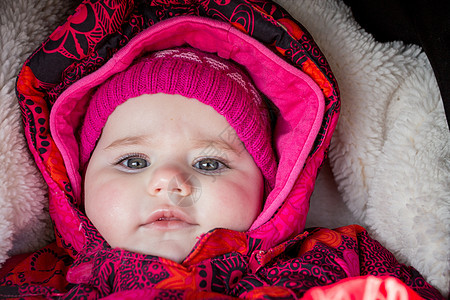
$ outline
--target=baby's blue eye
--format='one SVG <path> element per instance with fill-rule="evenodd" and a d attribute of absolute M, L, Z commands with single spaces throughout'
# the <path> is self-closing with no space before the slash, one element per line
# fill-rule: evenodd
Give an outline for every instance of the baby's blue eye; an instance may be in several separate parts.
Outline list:
<path fill-rule="evenodd" d="M 209 158 L 205 158 L 196 162 L 193 166 L 198 169 L 205 172 L 212 172 L 217 171 L 225 167 L 226 167 L 226 165 L 218 160 L 217 159 Z"/>
<path fill-rule="evenodd" d="M 142 169 L 148 167 L 150 164 L 146 159 L 138 157 L 130 157 L 132 158 L 127 158 L 120 161 L 120 164 L 125 167 L 129 169 L 134 169 L 134 170 L 138 169 Z"/>

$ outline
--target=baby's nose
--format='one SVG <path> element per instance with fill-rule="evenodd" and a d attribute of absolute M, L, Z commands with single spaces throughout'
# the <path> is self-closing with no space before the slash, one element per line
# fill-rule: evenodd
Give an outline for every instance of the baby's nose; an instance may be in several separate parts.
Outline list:
<path fill-rule="evenodd" d="M 190 180 L 190 175 L 184 172 L 179 168 L 175 166 L 162 166 L 155 170 L 151 179 L 149 183 L 149 193 L 153 196 L 159 196 L 163 193 L 166 193 L 169 197 L 173 194 L 184 197 L 189 196 L 192 192 L 192 184 Z"/>

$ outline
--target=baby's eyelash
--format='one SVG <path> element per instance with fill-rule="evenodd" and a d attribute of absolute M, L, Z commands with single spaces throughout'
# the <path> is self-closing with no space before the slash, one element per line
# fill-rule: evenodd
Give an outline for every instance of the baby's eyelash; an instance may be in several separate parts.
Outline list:
<path fill-rule="evenodd" d="M 221 173 L 225 169 L 230 169 L 227 162 L 222 158 L 210 157 L 200 157 L 195 160 L 192 165 L 195 168 L 201 173 L 207 175 L 216 175 Z M 206 165 L 204 164 L 212 164 L 212 169 L 205 169 Z M 218 167 L 214 168 L 214 166 L 216 163 Z"/>
<path fill-rule="evenodd" d="M 134 173 L 139 172 L 145 169 L 150 166 L 151 163 L 146 155 L 139 153 L 131 153 L 133 154 L 129 154 L 122 156 L 115 161 L 113 165 L 117 168 L 128 173 Z"/>
<path fill-rule="evenodd" d="M 123 155 L 118 158 L 114 160 L 113 165 L 117 165 L 121 163 L 127 159 L 134 158 L 140 158 L 148 160 L 148 156 L 145 155 L 141 153 L 130 153 Z"/>

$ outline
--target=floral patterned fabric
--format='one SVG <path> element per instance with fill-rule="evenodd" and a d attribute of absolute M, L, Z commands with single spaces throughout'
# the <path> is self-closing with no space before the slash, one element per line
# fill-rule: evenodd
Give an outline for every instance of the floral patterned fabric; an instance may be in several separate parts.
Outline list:
<path fill-rule="evenodd" d="M 49 187 L 49 207 L 57 238 L 56 242 L 34 253 L 17 265 L 0 280 L 0 296 L 6 298 L 39 298 L 84 299 L 137 297 L 171 299 L 228 299 L 233 297 L 282 299 L 308 297 L 313 297 L 314 287 L 323 287 L 323 293 L 333 290 L 324 288 L 348 278 L 355 278 L 354 285 L 343 284 L 341 288 L 351 295 L 362 296 L 369 282 L 375 294 L 385 295 L 392 283 L 385 278 L 393 277 L 399 279 L 392 285 L 413 298 L 440 299 L 440 295 L 414 269 L 399 264 L 392 255 L 358 226 L 349 226 L 334 230 L 319 228 L 304 231 L 305 219 L 316 176 L 327 150 L 339 111 L 339 94 L 337 85 L 327 62 L 306 30 L 279 6 L 268 0 L 138 0 L 134 1 L 114 0 L 84 0 L 71 17 L 52 34 L 26 61 L 18 77 L 17 92 L 22 111 L 26 138 L 33 156 Z M 263 211 L 249 232 L 239 232 L 223 229 L 215 229 L 201 236 L 189 256 L 180 264 L 158 257 L 133 253 L 119 249 L 111 249 L 83 213 L 81 198 L 74 191 L 67 167 L 68 157 L 57 146 L 50 130 L 50 115 L 61 93 L 102 66 L 120 49 L 125 47 L 140 33 L 160 22 L 181 16 L 198 16 L 219 20 L 236 28 L 245 35 L 253 38 L 314 80 L 323 95 L 324 104 L 318 131 L 305 159 L 294 178 L 280 175 L 275 191 L 285 196 L 282 202 L 268 201 Z M 286 172 L 292 164 L 287 158 L 279 168 Z M 371 276 L 377 276 L 382 281 L 373 281 Z"/>
<path fill-rule="evenodd" d="M 201 242 L 209 245 L 209 250 L 215 248 L 214 252 L 201 251 L 188 257 L 188 262 L 182 266 L 169 260 L 151 256 L 144 256 L 118 249 L 106 248 L 96 252 L 81 254 L 68 272 L 72 259 L 62 249 L 53 244 L 35 253 L 20 264 L 1 283 L 0 294 L 12 297 L 22 295 L 69 299 L 115 297 L 119 298 L 133 296 L 158 297 L 165 299 L 203 298 L 208 299 L 229 299 L 236 297 L 253 299 L 265 297 L 272 299 L 294 299 L 304 297 L 312 287 L 326 287 L 347 278 L 354 278 L 358 283 L 358 289 L 346 288 L 348 294 L 358 297 L 364 294 L 364 284 L 371 280 L 370 275 L 382 278 L 396 278 L 400 280 L 397 285 L 414 297 L 428 299 L 443 299 L 437 291 L 425 282 L 422 276 L 412 268 L 399 264 L 391 254 L 377 242 L 370 238 L 362 227 L 354 225 L 333 230 L 322 228 L 312 229 L 268 251 L 258 251 L 258 241 L 251 240 L 244 232 L 239 235 L 231 231 L 218 229 L 204 236 Z M 379 286 L 371 291 L 373 299 L 385 299 L 375 297 L 387 292 Z M 234 243 L 222 250 L 223 240 Z"/>

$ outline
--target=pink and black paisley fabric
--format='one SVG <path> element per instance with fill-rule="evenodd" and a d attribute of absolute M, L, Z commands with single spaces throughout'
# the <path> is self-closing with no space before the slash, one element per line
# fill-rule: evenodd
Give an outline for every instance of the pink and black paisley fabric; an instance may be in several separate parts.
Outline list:
<path fill-rule="evenodd" d="M 319 228 L 312 229 L 268 251 L 261 252 L 257 250 L 258 241 L 247 241 L 247 245 L 255 245 L 256 247 L 206 258 L 183 268 L 171 261 L 152 256 L 143 257 L 125 250 L 105 248 L 92 254 L 81 255 L 68 274 L 64 273 L 71 261 L 70 257 L 47 248 L 35 254 L 18 266 L 17 271 L 11 273 L 0 282 L 0 295 L 8 295 L 12 297 L 22 295 L 33 295 L 52 298 L 71 299 L 95 299 L 115 295 L 119 298 L 126 295 L 142 295 L 167 299 L 205 298 L 214 299 L 228 299 L 228 296 L 243 298 L 257 298 L 262 294 L 273 299 L 301 299 L 311 288 L 328 286 L 348 278 L 362 278 L 358 276 L 388 276 L 402 281 L 424 299 L 443 299 L 439 293 L 428 284 L 418 272 L 409 267 L 399 264 L 391 254 L 377 242 L 370 238 L 361 226 L 348 226 L 334 230 Z M 41 270 L 41 274 L 35 277 L 33 283 L 16 284 L 24 272 L 17 272 L 22 268 L 40 263 L 48 268 L 48 256 L 52 256 L 50 261 L 57 262 L 53 269 Z M 226 230 L 221 230 L 225 239 L 227 234 Z M 242 234 L 240 239 L 245 239 L 246 235 Z M 47 283 L 54 283 L 53 288 Z M 68 283 L 66 277 L 73 282 Z M 358 297 L 359 293 L 352 296 Z"/>

